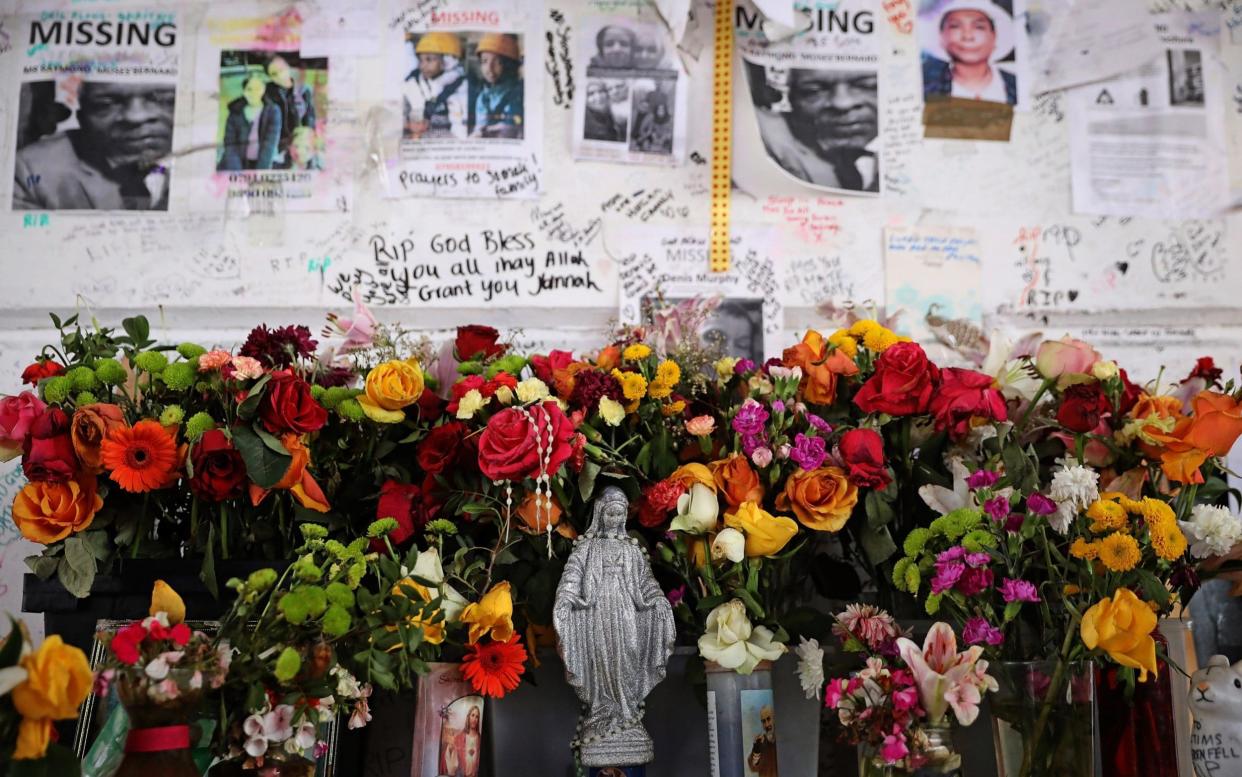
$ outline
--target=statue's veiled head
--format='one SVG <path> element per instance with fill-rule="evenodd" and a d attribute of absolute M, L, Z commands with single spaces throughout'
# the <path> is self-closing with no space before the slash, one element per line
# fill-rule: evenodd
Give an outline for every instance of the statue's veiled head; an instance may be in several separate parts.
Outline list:
<path fill-rule="evenodd" d="M 587 532 L 587 536 L 603 536 L 620 537 L 625 536 L 625 527 L 628 515 L 628 500 L 621 488 L 614 486 L 607 486 L 595 502 L 592 523 Z"/>

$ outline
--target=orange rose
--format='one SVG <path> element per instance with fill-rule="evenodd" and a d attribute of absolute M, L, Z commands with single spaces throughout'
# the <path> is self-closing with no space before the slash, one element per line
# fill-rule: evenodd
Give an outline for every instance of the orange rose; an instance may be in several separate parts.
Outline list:
<path fill-rule="evenodd" d="M 324 514 L 330 509 L 325 496 L 317 483 L 308 471 L 310 460 L 309 452 L 305 447 L 300 436 L 295 433 L 286 433 L 281 436 L 281 443 L 291 456 L 291 461 L 281 480 L 269 489 L 265 489 L 252 482 L 249 487 L 250 497 L 253 505 L 258 506 L 272 490 L 289 490 L 295 500 L 304 507 Z"/>
<path fill-rule="evenodd" d="M 612 345 L 601 350 L 595 360 L 595 366 L 599 369 L 607 372 L 620 366 L 621 362 L 621 350 L 618 346 Z"/>
<path fill-rule="evenodd" d="M 1171 396 L 1153 396 L 1143 393 L 1130 412 L 1130 416 L 1135 419 L 1150 420 L 1154 423 L 1144 424 L 1139 430 L 1139 434 L 1151 437 L 1157 437 L 1165 433 L 1161 427 L 1168 429 L 1183 418 L 1181 410 L 1182 404 L 1178 398 Z M 1161 447 L 1149 444 L 1140 438 L 1140 446 L 1146 455 L 1154 459 L 1160 456 Z M 1166 424 L 1168 420 L 1173 421 L 1171 425 Z M 1165 423 L 1156 424 L 1157 421 Z"/>
<path fill-rule="evenodd" d="M 89 528 L 97 511 L 102 507 L 103 501 L 97 492 L 95 475 L 83 475 L 78 478 L 61 483 L 45 482 L 29 482 L 15 497 L 12 509 L 14 523 L 25 538 L 43 544 L 49 544 L 63 539 L 72 534 Z"/>
<path fill-rule="evenodd" d="M 101 444 L 112 429 L 125 427 L 125 422 L 121 409 L 114 404 L 96 403 L 78 407 L 72 418 L 71 429 L 72 444 L 84 470 L 92 474 L 97 474 L 102 471 Z"/>
<path fill-rule="evenodd" d="M 782 361 L 785 367 L 799 367 L 803 374 L 800 388 L 806 401 L 816 404 L 829 405 L 835 400 L 838 375 L 850 376 L 859 372 L 856 365 L 843 349 L 837 348 L 828 353 L 828 341 L 816 330 L 808 330 L 802 342 L 785 350 L 782 355 Z"/>
<path fill-rule="evenodd" d="M 846 524 L 858 499 L 858 489 L 849 482 L 845 472 L 841 468 L 828 466 L 809 471 L 800 471 L 790 476 L 782 493 L 777 496 L 776 505 L 779 510 L 792 510 L 800 522 L 809 529 L 832 532 L 840 531 Z"/>
<path fill-rule="evenodd" d="M 1183 441 L 1206 452 L 1210 456 L 1224 456 L 1229 453 L 1238 437 L 1242 435 L 1242 405 L 1231 396 L 1211 391 L 1202 391 L 1193 400 L 1194 418 Z"/>
<path fill-rule="evenodd" d="M 697 483 L 702 485 L 714 492 L 717 490 L 716 481 L 710 469 L 705 465 L 695 462 L 682 465 L 672 472 L 667 479 L 680 483 L 688 489 Z"/>
<path fill-rule="evenodd" d="M 528 493 L 515 512 L 520 522 L 519 528 L 523 531 L 532 534 L 542 534 L 546 532 L 550 524 L 557 533 L 571 540 L 576 534 L 573 528 L 567 524 L 562 524 L 563 509 L 555 499 L 550 499 L 546 496 L 538 497 L 534 492 Z M 542 506 L 537 505 L 537 500 L 546 500 Z"/>
<path fill-rule="evenodd" d="M 731 511 L 743 503 L 749 501 L 761 503 L 764 495 L 764 488 L 758 476 L 745 456 L 736 454 L 725 459 L 713 462 L 709 466 L 719 493 L 723 495 Z"/>

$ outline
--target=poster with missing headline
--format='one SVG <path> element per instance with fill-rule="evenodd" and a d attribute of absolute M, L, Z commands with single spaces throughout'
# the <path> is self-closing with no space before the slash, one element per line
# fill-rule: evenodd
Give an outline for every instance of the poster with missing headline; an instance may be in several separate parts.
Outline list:
<path fill-rule="evenodd" d="M 388 165 L 388 194 L 393 197 L 429 197 L 514 199 L 538 197 L 542 185 L 542 118 L 541 5 L 512 2 L 484 5 L 448 4 L 427 8 L 428 4 L 412 2 L 388 22 L 386 67 L 390 95 L 399 107 L 400 131 L 396 157 Z"/>
<path fill-rule="evenodd" d="M 240 215 L 291 212 L 347 210 L 351 192 L 351 176 L 342 141 L 335 137 L 330 94 L 334 69 L 328 57 L 305 57 L 301 51 L 301 19 L 295 9 L 271 16 L 237 16 L 222 12 L 210 14 L 202 25 L 197 50 L 196 75 L 199 90 L 216 98 L 196 100 L 193 126 L 196 148 L 210 151 L 197 153 L 191 198 L 195 209 Z"/>
<path fill-rule="evenodd" d="M 582 85 L 575 93 L 572 145 L 575 159 L 615 162 L 631 164 L 677 165 L 685 162 L 688 80 L 665 25 L 620 16 L 590 19 L 580 25 L 577 83 Z"/>
<path fill-rule="evenodd" d="M 101 10 L 50 10 L 17 19 L 14 57 L 19 85 L 15 117 L 11 208 L 16 211 L 167 211 L 173 174 L 174 131 L 180 44 L 176 10 Z"/>
<path fill-rule="evenodd" d="M 830 6 L 797 3 L 804 19 L 803 30 L 790 38 L 770 40 L 767 21 L 749 0 L 736 6 L 735 30 L 753 114 L 767 159 L 786 176 L 814 189 L 845 194 L 872 196 L 880 194 L 882 178 L 879 121 L 880 19 L 876 12 L 877 3 L 864 0 L 843 0 Z"/>

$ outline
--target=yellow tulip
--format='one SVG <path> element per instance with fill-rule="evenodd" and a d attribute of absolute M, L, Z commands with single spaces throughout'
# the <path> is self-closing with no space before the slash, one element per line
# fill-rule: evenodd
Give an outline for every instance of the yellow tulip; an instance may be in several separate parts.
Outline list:
<path fill-rule="evenodd" d="M 1157 673 L 1155 642 L 1151 635 L 1157 624 L 1157 617 L 1150 607 L 1127 588 L 1117 588 L 1112 598 L 1105 597 L 1085 612 L 1080 627 L 1080 635 L 1085 646 L 1090 649 L 1102 648 L 1117 664 L 1139 670 L 1139 681 L 1145 683 L 1148 672 Z"/>
<path fill-rule="evenodd" d="M 513 606 L 510 585 L 506 580 L 492 587 L 479 602 L 468 605 L 461 614 L 461 621 L 469 625 L 468 643 L 474 644 L 490 631 L 491 639 L 496 642 L 506 642 L 514 635 L 513 614 Z"/>
<path fill-rule="evenodd" d="M 182 599 L 176 591 L 163 580 L 156 580 L 153 587 L 151 602 L 148 615 L 154 616 L 159 612 L 166 613 L 170 626 L 183 622 L 186 614 L 186 608 Z"/>
<path fill-rule="evenodd" d="M 423 632 L 423 641 L 433 645 L 440 645 L 445 639 L 445 625 L 444 620 L 440 615 L 440 610 L 436 609 L 426 616 L 417 613 L 407 617 L 407 623 L 411 626 L 420 628 Z M 413 589 L 424 604 L 433 600 L 433 594 L 427 587 L 417 582 L 413 578 L 407 577 L 394 585 L 391 592 L 394 596 L 407 597 L 406 588 Z M 388 631 L 396 631 L 397 626 L 385 626 Z M 388 650 L 393 652 L 402 646 L 396 645 Z"/>
<path fill-rule="evenodd" d="M 746 557 L 771 556 L 780 552 L 797 533 L 798 525 L 794 520 L 783 516 L 774 516 L 764 510 L 755 502 L 747 501 L 740 505 L 734 513 L 725 516 L 725 525 L 742 531 L 746 538 L 745 553 Z"/>
<path fill-rule="evenodd" d="M 424 388 L 424 375 L 417 361 L 411 360 L 392 360 L 377 365 L 368 373 L 365 384 L 365 393 L 357 398 L 365 414 L 374 421 L 381 423 L 398 423 L 405 419 L 404 408 L 416 402 L 422 396 Z"/>
<path fill-rule="evenodd" d="M 79 706 L 92 689 L 93 676 L 85 654 L 78 648 L 64 644 L 59 635 L 52 635 L 46 638 L 38 650 L 24 657 L 20 663 L 27 672 L 27 679 L 13 688 L 11 695 L 15 708 L 25 718 L 58 720 L 76 717 Z"/>

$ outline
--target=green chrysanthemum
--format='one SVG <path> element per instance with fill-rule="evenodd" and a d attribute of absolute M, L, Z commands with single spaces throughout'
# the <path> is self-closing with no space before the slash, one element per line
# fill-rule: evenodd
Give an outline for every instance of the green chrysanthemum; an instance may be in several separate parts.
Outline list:
<path fill-rule="evenodd" d="M 338 581 L 334 581 L 327 586 L 325 590 L 329 601 L 333 605 L 346 608 L 352 608 L 355 603 L 355 596 L 352 590 L 346 585 Z"/>
<path fill-rule="evenodd" d="M 280 654 L 277 660 L 273 671 L 276 678 L 282 682 L 287 682 L 296 677 L 302 666 L 302 660 L 300 654 L 294 649 L 290 647 L 286 647 Z"/>
<path fill-rule="evenodd" d="M 99 381 L 94 371 L 90 367 L 82 366 L 77 366 L 68 371 L 65 376 L 72 384 L 73 390 L 78 391 L 90 391 L 94 389 L 99 385 Z"/>
<path fill-rule="evenodd" d="M 336 408 L 339 415 L 347 420 L 356 422 L 361 421 L 366 417 L 361 406 L 356 399 L 349 398 L 343 401 Z"/>
<path fill-rule="evenodd" d="M 160 375 L 169 389 L 178 392 L 187 390 L 194 385 L 197 375 L 194 366 L 188 362 L 177 362 L 167 366 Z"/>
<path fill-rule="evenodd" d="M 72 383 L 70 379 L 64 376 L 57 376 L 41 382 L 40 386 L 43 391 L 43 398 L 46 402 L 53 403 L 63 403 L 68 399 L 73 390 Z"/>
<path fill-rule="evenodd" d="M 186 423 L 185 430 L 185 434 L 188 440 L 193 441 L 197 441 L 208 430 L 215 428 L 216 424 L 214 420 L 210 414 L 204 411 L 200 411 L 191 416 Z"/>
<path fill-rule="evenodd" d="M 74 399 L 75 404 L 80 407 L 86 405 L 95 404 L 98 400 L 95 394 L 89 391 L 82 391 Z"/>
<path fill-rule="evenodd" d="M 111 358 L 106 358 L 98 361 L 95 367 L 95 373 L 98 379 L 106 385 L 113 386 L 118 385 L 124 382 L 126 378 L 126 370 L 118 360 Z"/>
<path fill-rule="evenodd" d="M 323 630 L 328 636 L 339 637 L 348 632 L 352 624 L 352 619 L 349 613 L 343 606 L 332 604 L 325 613 L 322 619 Z"/>
<path fill-rule="evenodd" d="M 399 525 L 395 518 L 387 517 L 375 521 L 370 524 L 367 529 L 367 536 L 373 538 L 377 538 L 385 536 L 396 530 Z"/>
<path fill-rule="evenodd" d="M 168 405 L 161 413 L 159 420 L 162 426 L 170 426 L 180 424 L 184 419 L 184 410 L 178 405 Z"/>
<path fill-rule="evenodd" d="M 923 550 L 927 540 L 931 537 L 932 533 L 929 529 L 921 527 L 917 527 L 908 534 L 903 544 L 903 550 L 906 555 L 911 557 L 919 555 Z"/>
<path fill-rule="evenodd" d="M 179 354 L 186 360 L 191 360 L 207 352 L 206 349 L 198 344 L 189 342 L 185 342 L 178 345 L 176 349 Z"/>
<path fill-rule="evenodd" d="M 151 373 L 161 373 L 168 365 L 168 359 L 164 354 L 154 351 L 148 351 L 137 354 L 133 360 L 134 365 L 140 370 Z"/>
<path fill-rule="evenodd" d="M 323 539 L 327 537 L 328 531 L 326 527 L 310 522 L 299 524 L 299 529 L 302 535 L 305 540 L 318 539 Z"/>

